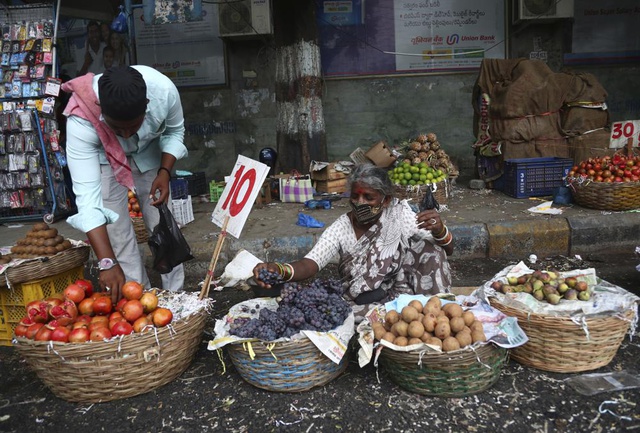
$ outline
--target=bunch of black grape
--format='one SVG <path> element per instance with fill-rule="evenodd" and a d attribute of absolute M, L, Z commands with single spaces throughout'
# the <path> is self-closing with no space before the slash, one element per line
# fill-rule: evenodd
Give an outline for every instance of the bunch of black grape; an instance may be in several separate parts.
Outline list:
<path fill-rule="evenodd" d="M 260 280 L 269 285 L 273 285 L 278 284 L 283 282 L 282 276 L 279 273 L 270 271 L 265 268 L 259 270 L 259 276 Z"/>
<path fill-rule="evenodd" d="M 311 330 L 325 332 L 334 329 L 343 323 L 351 311 L 350 304 L 341 297 L 343 291 L 341 283 L 337 280 L 324 280 L 317 279 L 308 286 L 297 283 L 286 283 L 282 289 L 277 311 L 265 309 L 260 310 L 259 317 L 252 319 L 238 319 L 231 325 L 230 334 L 243 338 L 256 338 L 266 341 L 271 341 L 283 337 L 290 337 L 303 330 Z"/>

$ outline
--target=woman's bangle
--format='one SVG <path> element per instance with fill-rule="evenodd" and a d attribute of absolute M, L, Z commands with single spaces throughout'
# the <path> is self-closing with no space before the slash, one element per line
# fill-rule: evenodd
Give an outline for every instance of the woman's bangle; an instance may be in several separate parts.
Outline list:
<path fill-rule="evenodd" d="M 442 226 L 442 230 L 438 233 L 437 234 L 433 233 L 434 239 L 435 237 L 439 237 L 441 238 L 445 236 L 446 236 L 446 232 L 447 228 L 446 225 L 443 224 Z"/>
<path fill-rule="evenodd" d="M 158 169 L 157 174 L 158 176 L 161 171 L 166 171 L 169 176 L 169 180 L 171 180 L 171 174 L 170 170 L 165 167 L 162 166 Z"/>
<path fill-rule="evenodd" d="M 285 270 L 282 264 L 278 262 L 275 262 L 275 264 L 277 267 L 280 274 L 283 278 L 284 280 L 285 274 Z"/>
<path fill-rule="evenodd" d="M 288 278 L 284 281 L 288 282 L 292 280 L 294 276 L 295 272 L 293 267 L 291 264 L 287 263 L 283 265 L 289 270 L 290 274 L 289 278 Z"/>
<path fill-rule="evenodd" d="M 445 224 L 444 227 L 444 231 L 437 235 L 433 234 L 434 240 L 439 241 L 437 242 L 442 241 L 446 238 L 449 233 L 448 228 Z M 445 233 L 441 236 L 439 236 L 443 233 Z"/>
<path fill-rule="evenodd" d="M 443 239 L 439 240 L 436 240 L 436 243 L 441 247 L 449 245 L 452 241 L 453 235 L 449 232 L 447 236 Z"/>

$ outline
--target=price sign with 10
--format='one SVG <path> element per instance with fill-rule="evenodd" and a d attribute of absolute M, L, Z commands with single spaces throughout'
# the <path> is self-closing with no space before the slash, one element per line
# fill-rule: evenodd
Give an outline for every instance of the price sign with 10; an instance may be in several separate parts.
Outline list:
<path fill-rule="evenodd" d="M 212 215 L 212 222 L 223 228 L 226 219 L 228 218 L 227 227 L 227 232 L 237 238 L 239 238 L 240 234 L 260 190 L 270 169 L 267 165 L 241 155 L 239 155 L 231 175 Z"/>

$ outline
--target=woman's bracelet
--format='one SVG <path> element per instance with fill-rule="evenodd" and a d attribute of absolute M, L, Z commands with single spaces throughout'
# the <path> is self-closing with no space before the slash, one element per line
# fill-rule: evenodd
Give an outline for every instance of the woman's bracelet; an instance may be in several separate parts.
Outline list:
<path fill-rule="evenodd" d="M 284 266 L 289 270 L 290 274 L 289 278 L 284 281 L 288 282 L 291 281 L 293 278 L 295 273 L 294 269 L 292 265 L 288 263 L 284 264 Z"/>
<path fill-rule="evenodd" d="M 449 245 L 452 241 L 453 237 L 451 233 L 449 232 L 445 239 L 440 240 L 436 240 L 436 242 L 439 246 L 443 247 Z"/>
<path fill-rule="evenodd" d="M 171 180 L 171 174 L 170 170 L 165 167 L 162 166 L 158 169 L 157 174 L 158 176 L 161 171 L 166 171 L 169 176 L 169 180 Z"/>
<path fill-rule="evenodd" d="M 444 229 L 441 233 L 437 234 L 433 234 L 434 240 L 439 241 L 437 242 L 442 241 L 446 238 L 449 233 L 448 228 L 446 225 L 443 225 Z"/>

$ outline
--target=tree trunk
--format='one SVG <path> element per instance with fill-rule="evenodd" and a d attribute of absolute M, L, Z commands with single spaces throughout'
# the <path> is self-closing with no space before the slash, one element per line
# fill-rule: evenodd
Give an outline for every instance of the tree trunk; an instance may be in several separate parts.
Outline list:
<path fill-rule="evenodd" d="M 289 172 L 294 169 L 302 173 L 308 173 L 311 160 L 327 161 L 325 126 L 322 104 L 323 83 L 321 75 L 320 50 L 317 41 L 317 30 L 315 8 L 315 2 L 295 0 L 274 0 L 274 31 L 276 47 L 276 83 L 275 87 L 277 110 L 277 121 L 276 125 L 278 158 L 275 172 Z"/>

